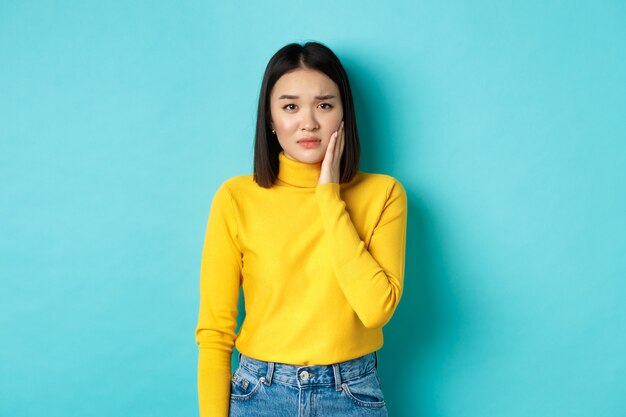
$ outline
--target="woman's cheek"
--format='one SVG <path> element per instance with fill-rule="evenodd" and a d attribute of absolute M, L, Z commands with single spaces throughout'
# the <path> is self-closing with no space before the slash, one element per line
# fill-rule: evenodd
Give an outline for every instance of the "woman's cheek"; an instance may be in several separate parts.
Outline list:
<path fill-rule="evenodd" d="M 330 142 L 329 138 L 327 139 L 322 141 L 322 145 L 321 148 L 323 152 L 324 156 L 325 155 Z"/>

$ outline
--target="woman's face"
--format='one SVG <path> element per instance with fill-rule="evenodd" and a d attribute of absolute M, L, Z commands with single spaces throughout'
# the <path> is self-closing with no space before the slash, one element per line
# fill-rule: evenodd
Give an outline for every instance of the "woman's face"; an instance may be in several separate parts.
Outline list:
<path fill-rule="evenodd" d="M 338 129 L 343 118 L 343 108 L 338 87 L 328 76 L 316 70 L 300 68 L 282 75 L 275 84 L 270 95 L 270 107 L 272 126 L 287 158 L 306 163 L 316 163 L 323 160 L 331 135 Z"/>

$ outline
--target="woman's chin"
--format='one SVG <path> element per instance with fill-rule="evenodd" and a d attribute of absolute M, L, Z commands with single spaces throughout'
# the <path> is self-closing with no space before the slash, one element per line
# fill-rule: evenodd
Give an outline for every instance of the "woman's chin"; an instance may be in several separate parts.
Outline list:
<path fill-rule="evenodd" d="M 299 162 L 311 164 L 316 164 L 321 162 L 324 158 L 324 153 L 318 152 L 309 152 L 305 151 L 303 152 L 299 152 L 291 153 L 286 155 L 288 158 Z"/>
<path fill-rule="evenodd" d="M 301 162 L 302 162 L 310 164 L 315 164 L 320 163 L 323 159 L 323 157 L 306 157 L 301 160 Z"/>

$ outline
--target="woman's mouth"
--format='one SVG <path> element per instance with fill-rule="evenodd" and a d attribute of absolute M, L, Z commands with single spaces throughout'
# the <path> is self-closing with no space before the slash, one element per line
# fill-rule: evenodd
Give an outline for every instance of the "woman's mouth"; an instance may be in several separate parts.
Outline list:
<path fill-rule="evenodd" d="M 303 139 L 298 141 L 299 144 L 306 148 L 313 148 L 318 146 L 321 144 L 321 140 L 319 139 L 315 139 L 311 138 L 313 139 Z"/>

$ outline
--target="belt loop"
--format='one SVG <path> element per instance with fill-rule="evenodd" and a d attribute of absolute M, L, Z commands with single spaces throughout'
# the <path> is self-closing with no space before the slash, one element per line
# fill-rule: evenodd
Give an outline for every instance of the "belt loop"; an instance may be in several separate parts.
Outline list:
<path fill-rule="evenodd" d="M 274 369 L 275 363 L 273 362 L 267 362 L 268 368 L 267 366 L 267 371 L 265 383 L 267 385 L 271 385 Z"/>
<path fill-rule="evenodd" d="M 335 381 L 335 385 L 336 391 L 341 391 L 342 389 L 342 383 L 340 369 L 339 364 L 333 364 L 333 369 Z"/>
<path fill-rule="evenodd" d="M 375 361 L 375 368 L 378 369 L 378 360 L 377 351 L 374 351 Z"/>

